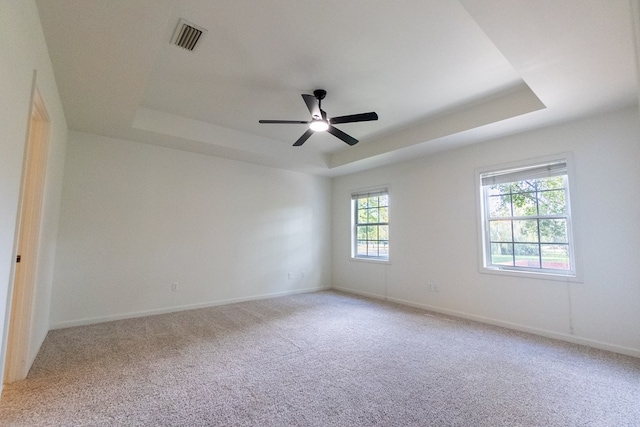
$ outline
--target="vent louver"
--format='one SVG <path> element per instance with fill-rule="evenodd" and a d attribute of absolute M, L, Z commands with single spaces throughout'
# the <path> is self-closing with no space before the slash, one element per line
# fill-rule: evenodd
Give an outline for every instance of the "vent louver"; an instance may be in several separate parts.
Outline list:
<path fill-rule="evenodd" d="M 177 26 L 171 41 L 171 43 L 188 50 L 193 51 L 197 43 L 201 37 L 206 31 L 205 29 L 198 27 L 182 19 L 180 19 Z"/>

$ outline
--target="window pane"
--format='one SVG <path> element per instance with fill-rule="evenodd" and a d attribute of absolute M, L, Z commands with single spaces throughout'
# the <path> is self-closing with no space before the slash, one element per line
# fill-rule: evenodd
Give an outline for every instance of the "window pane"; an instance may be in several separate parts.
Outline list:
<path fill-rule="evenodd" d="M 536 192 L 529 192 L 527 193 L 514 193 L 512 196 L 513 212 L 513 216 L 518 217 L 533 216 L 537 216 Z"/>
<path fill-rule="evenodd" d="M 542 267 L 548 269 L 569 270 L 571 269 L 569 253 L 569 245 L 541 245 L 542 261 Z"/>
<path fill-rule="evenodd" d="M 382 256 L 388 257 L 389 254 L 388 249 L 388 241 L 384 240 L 383 240 L 379 242 L 379 255 Z"/>
<path fill-rule="evenodd" d="M 386 207 L 383 207 L 379 208 L 379 221 L 383 223 L 387 223 L 388 221 L 388 208 Z"/>
<path fill-rule="evenodd" d="M 370 256 L 378 256 L 378 244 L 377 242 L 369 241 L 367 244 L 367 255 Z"/>
<path fill-rule="evenodd" d="M 515 182 L 512 183 L 512 192 L 515 193 L 532 192 L 536 190 L 536 181 L 538 181 L 534 179 L 532 180 L 526 180 Z"/>
<path fill-rule="evenodd" d="M 513 223 L 514 242 L 538 242 L 538 220 L 514 220 Z"/>
<path fill-rule="evenodd" d="M 491 196 L 494 195 L 510 194 L 510 184 L 495 184 L 487 187 L 486 186 L 487 192 L 487 194 Z"/>
<path fill-rule="evenodd" d="M 497 243 L 491 243 L 491 263 L 495 265 L 500 265 L 513 266 L 513 253 L 511 244 Z"/>
<path fill-rule="evenodd" d="M 539 209 L 540 215 L 564 215 L 566 212 L 565 189 L 557 190 L 545 191 L 538 193 L 539 203 Z"/>
<path fill-rule="evenodd" d="M 357 200 L 357 208 L 359 209 L 363 209 L 367 207 L 367 198 L 362 198 Z"/>
<path fill-rule="evenodd" d="M 493 196 L 489 197 L 489 213 L 490 217 L 511 217 L 511 195 L 501 195 L 499 196 Z"/>
<path fill-rule="evenodd" d="M 379 206 L 382 206 L 387 207 L 388 205 L 388 195 L 381 195 L 383 196 L 379 196 Z"/>
<path fill-rule="evenodd" d="M 557 176 L 555 177 L 543 178 L 538 180 L 538 190 L 559 189 L 564 188 L 564 176 Z"/>
<path fill-rule="evenodd" d="M 378 209 L 374 208 L 372 209 L 368 209 L 367 216 L 367 222 L 370 223 L 375 223 L 379 222 L 378 217 Z"/>
<path fill-rule="evenodd" d="M 371 197 L 369 198 L 368 199 L 368 207 L 370 208 L 377 207 L 378 205 L 378 197 Z"/>
<path fill-rule="evenodd" d="M 367 226 L 367 236 L 368 240 L 378 240 L 378 227 L 376 226 Z"/>
<path fill-rule="evenodd" d="M 511 221 L 507 220 L 499 220 L 497 221 L 490 221 L 489 225 L 490 227 L 490 240 L 493 242 L 510 242 L 513 240 L 512 238 Z"/>
<path fill-rule="evenodd" d="M 544 219 L 540 221 L 540 236 L 541 242 L 548 243 L 568 243 L 567 228 L 566 219 Z"/>
<path fill-rule="evenodd" d="M 367 252 L 367 243 L 365 239 L 364 241 L 358 240 L 357 244 L 356 253 L 357 256 L 366 256 Z"/>
<path fill-rule="evenodd" d="M 519 267 L 523 267 L 540 268 L 539 245 L 535 244 L 514 244 L 515 260 L 515 265 Z"/>
<path fill-rule="evenodd" d="M 382 240 L 388 241 L 389 239 L 388 230 L 388 226 L 386 225 L 381 225 L 383 226 L 379 226 L 379 239 Z"/>
<path fill-rule="evenodd" d="M 361 210 L 358 210 L 357 223 L 360 224 L 366 224 L 367 222 L 367 210 L 365 209 Z"/>
<path fill-rule="evenodd" d="M 367 240 L 367 232 L 366 227 L 359 226 L 358 228 L 357 226 L 357 240 Z"/>

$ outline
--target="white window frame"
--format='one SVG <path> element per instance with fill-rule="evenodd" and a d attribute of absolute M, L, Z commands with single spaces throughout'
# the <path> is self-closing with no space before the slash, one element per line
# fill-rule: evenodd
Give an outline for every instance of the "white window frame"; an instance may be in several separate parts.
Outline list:
<path fill-rule="evenodd" d="M 521 277 L 532 277 L 553 280 L 576 282 L 581 281 L 579 274 L 577 247 L 574 237 L 574 229 L 573 225 L 575 216 L 572 211 L 572 207 L 575 207 L 575 202 L 571 197 L 571 188 L 575 188 L 575 183 L 573 169 L 573 158 L 571 153 L 561 153 L 561 154 L 506 164 L 492 166 L 476 170 L 476 181 L 478 213 L 479 220 L 478 225 L 479 259 L 480 273 L 486 273 L 504 275 L 513 275 Z M 548 269 L 535 267 L 504 266 L 491 264 L 489 225 L 486 196 L 483 185 L 483 178 L 506 176 L 510 174 L 511 177 L 538 173 L 540 178 L 545 175 L 544 168 L 552 169 L 560 164 L 564 164 L 564 172 L 560 173 L 565 177 L 565 189 L 567 237 L 571 270 Z M 539 215 L 531 219 L 544 219 L 547 217 Z M 550 175 L 555 173 L 551 170 Z"/>
<path fill-rule="evenodd" d="M 390 258 L 389 243 L 387 243 L 387 256 L 381 256 L 357 255 L 358 236 L 358 217 L 357 200 L 366 197 L 372 197 L 382 195 L 387 195 L 387 222 L 373 223 L 370 224 L 376 226 L 383 225 L 387 226 L 388 237 L 387 242 L 390 242 L 390 224 L 389 220 L 390 214 L 390 194 L 388 185 L 361 190 L 353 191 L 351 193 L 351 259 L 359 261 L 382 263 L 390 263 Z"/>

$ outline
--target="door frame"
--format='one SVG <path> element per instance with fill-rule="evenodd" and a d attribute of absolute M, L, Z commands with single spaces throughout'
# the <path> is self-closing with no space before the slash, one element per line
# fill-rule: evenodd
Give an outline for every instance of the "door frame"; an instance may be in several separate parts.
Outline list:
<path fill-rule="evenodd" d="M 11 301 L 5 364 L 4 369 L 4 383 L 9 383 L 26 378 L 30 368 L 29 347 L 31 337 L 33 304 L 35 293 L 39 233 L 42 219 L 41 215 L 44 196 L 44 186 L 51 125 L 49 116 L 42 96 L 36 85 L 34 80 L 23 166 L 15 249 L 17 256 L 11 293 Z"/>

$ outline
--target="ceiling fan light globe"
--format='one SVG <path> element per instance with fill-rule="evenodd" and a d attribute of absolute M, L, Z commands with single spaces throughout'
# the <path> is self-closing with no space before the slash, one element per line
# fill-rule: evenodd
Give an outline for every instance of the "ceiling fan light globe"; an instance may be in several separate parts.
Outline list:
<path fill-rule="evenodd" d="M 309 128 L 312 130 L 316 132 L 320 132 L 325 131 L 329 128 L 329 124 L 325 121 L 319 120 L 314 120 L 310 123 Z"/>

